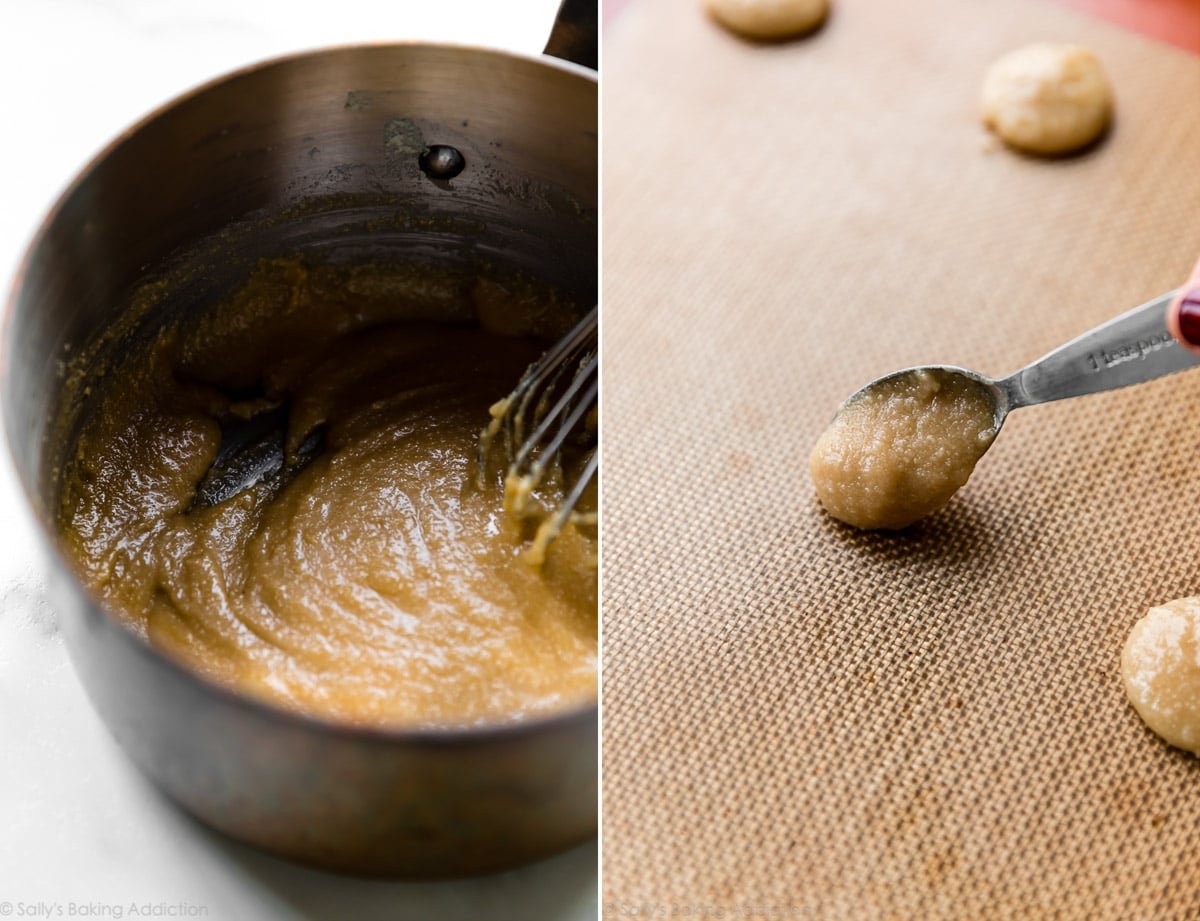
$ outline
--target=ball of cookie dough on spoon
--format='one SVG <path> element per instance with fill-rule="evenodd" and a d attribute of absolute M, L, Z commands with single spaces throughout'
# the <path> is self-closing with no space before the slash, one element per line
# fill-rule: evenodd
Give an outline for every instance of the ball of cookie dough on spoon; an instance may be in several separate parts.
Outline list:
<path fill-rule="evenodd" d="M 823 23 L 828 13 L 829 0 L 705 0 L 709 14 L 727 28 L 747 38 L 766 41 L 779 40 L 801 36 L 814 30 Z"/>
<path fill-rule="evenodd" d="M 986 73 L 982 93 L 983 122 L 1011 147 L 1034 154 L 1057 155 L 1079 150 L 1099 138 L 1110 122 L 1113 106 L 1112 88 L 1098 58 L 1088 49 L 1076 45 L 1040 43 L 1018 49 L 997 60 Z"/>
<path fill-rule="evenodd" d="M 1121 670 L 1128 699 L 1147 726 L 1168 743 L 1200 755 L 1200 596 L 1177 600 L 1152 608 L 1130 631 L 1121 656 Z"/>
<path fill-rule="evenodd" d="M 847 400 L 812 450 L 809 461 L 810 474 L 821 506 L 837 519 L 860 529 L 902 529 L 944 507 L 969 476 L 998 433 L 997 407 L 989 390 L 980 382 L 955 369 L 930 367 L 903 371 L 876 380 Z"/>

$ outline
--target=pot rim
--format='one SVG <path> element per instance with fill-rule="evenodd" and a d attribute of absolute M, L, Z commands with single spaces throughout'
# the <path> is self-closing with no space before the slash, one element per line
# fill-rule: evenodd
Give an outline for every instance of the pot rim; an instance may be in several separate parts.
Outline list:
<path fill-rule="evenodd" d="M 390 726 L 353 723 L 289 708 L 245 693 L 190 667 L 170 653 L 154 646 L 109 610 L 75 575 L 75 570 L 64 555 L 53 527 L 39 511 L 33 486 L 22 471 L 16 455 L 15 435 L 9 428 L 6 411 L 5 429 L 6 455 L 19 483 L 26 511 L 31 515 L 53 558 L 52 562 L 71 574 L 76 586 L 111 626 L 146 655 L 190 679 L 226 703 L 303 730 L 312 730 L 353 740 L 415 744 L 431 747 L 454 746 L 509 739 L 597 721 L 600 697 L 582 705 L 518 721 L 438 726 Z M 0 395 L 6 391 L 9 378 L 8 356 L 17 301 L 34 254 L 42 248 L 50 229 L 71 197 L 121 145 L 173 109 L 221 85 L 273 67 L 326 54 L 373 49 L 403 50 L 421 48 L 457 51 L 523 61 L 598 83 L 597 71 L 547 54 L 531 54 L 477 45 L 423 41 L 385 40 L 376 42 L 349 42 L 297 50 L 262 59 L 209 78 L 160 104 L 115 135 L 84 164 L 53 201 L 24 248 L 9 285 L 0 322 Z"/>

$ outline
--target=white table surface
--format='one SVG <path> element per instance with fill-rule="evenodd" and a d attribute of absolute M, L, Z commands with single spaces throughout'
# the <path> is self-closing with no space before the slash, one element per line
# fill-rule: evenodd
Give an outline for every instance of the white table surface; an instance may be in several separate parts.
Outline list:
<path fill-rule="evenodd" d="M 597 911 L 596 842 L 547 861 L 509 873 L 449 883 L 398 883 L 355 880 L 302 869 L 226 840 L 183 815 L 141 776 L 111 740 L 76 679 L 43 591 L 43 568 L 6 449 L 0 462 L 0 921 L 6 918 L 129 918 L 153 909 L 156 917 L 267 921 L 274 919 L 462 919 L 468 921 L 596 918 Z M 0 207 L 0 281 L 6 291 L 22 250 L 44 212 L 76 171 L 116 133 L 150 109 L 208 78 L 258 59 L 303 48 L 361 40 L 422 39 L 540 52 L 558 0 L 329 0 L 0 0 L 0 169 L 5 184 Z"/>

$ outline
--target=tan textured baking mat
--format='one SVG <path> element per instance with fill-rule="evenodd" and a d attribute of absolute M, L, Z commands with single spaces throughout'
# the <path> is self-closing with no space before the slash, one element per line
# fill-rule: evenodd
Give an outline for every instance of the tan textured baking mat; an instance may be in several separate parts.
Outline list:
<path fill-rule="evenodd" d="M 1200 591 L 1200 370 L 1136 389 L 1018 411 L 951 508 L 907 534 L 857 534 L 834 524 L 816 509 L 805 460 L 840 399 L 881 371 L 939 360 L 1005 374 L 1079 332 L 1180 283 L 1200 249 L 1200 59 L 1039 0 L 840 0 L 825 30 L 800 43 L 754 47 L 718 30 L 700 13 L 698 0 L 638 0 L 606 35 L 604 86 L 604 560 L 603 827 L 604 917 L 670 919 L 1200 918 L 1200 760 L 1166 747 L 1144 728 L 1124 700 L 1117 662 L 1126 631 L 1151 603 Z M 1116 86 L 1120 116 L 1105 144 L 1080 159 L 1046 163 L 987 148 L 975 103 L 983 69 L 1005 49 L 1045 38 L 1083 42 L 1101 55 Z"/>

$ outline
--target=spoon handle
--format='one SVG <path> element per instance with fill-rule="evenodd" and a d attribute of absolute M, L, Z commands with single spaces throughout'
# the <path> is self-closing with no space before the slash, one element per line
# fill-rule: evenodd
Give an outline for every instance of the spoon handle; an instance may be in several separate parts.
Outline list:
<path fill-rule="evenodd" d="M 999 383 L 1008 399 L 1009 409 L 1114 389 L 1147 381 L 1200 364 L 1200 357 L 1177 344 L 1166 326 L 1166 309 L 1176 292 L 1170 292 L 1131 310 L 1074 339 L 1023 368 Z"/>

